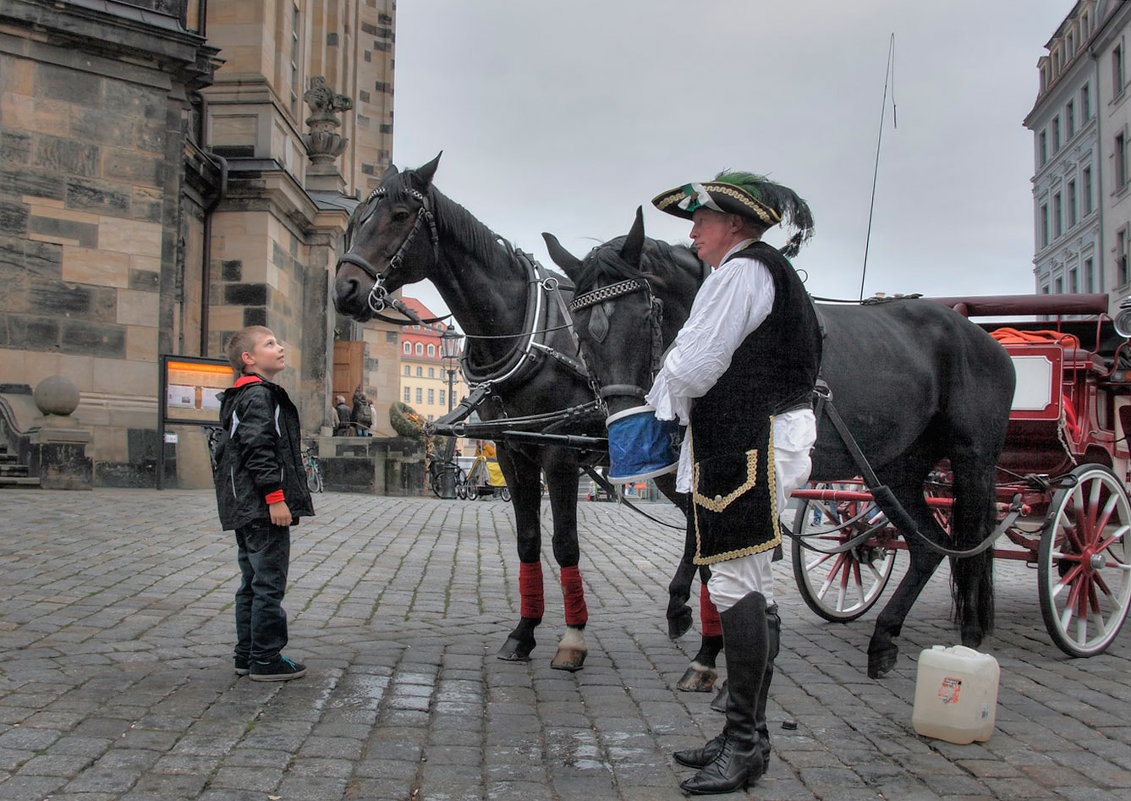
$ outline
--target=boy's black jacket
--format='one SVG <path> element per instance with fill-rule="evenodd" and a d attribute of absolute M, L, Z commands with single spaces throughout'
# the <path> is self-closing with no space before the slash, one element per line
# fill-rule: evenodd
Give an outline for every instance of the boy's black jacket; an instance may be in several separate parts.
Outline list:
<path fill-rule="evenodd" d="M 314 514 L 301 457 L 301 432 L 297 409 L 282 387 L 257 375 L 240 377 L 234 387 L 221 393 L 220 421 L 223 431 L 218 448 L 215 484 L 220 521 L 224 530 L 235 529 L 257 520 L 269 520 L 266 496 L 281 489 L 296 525 L 297 518 Z"/>

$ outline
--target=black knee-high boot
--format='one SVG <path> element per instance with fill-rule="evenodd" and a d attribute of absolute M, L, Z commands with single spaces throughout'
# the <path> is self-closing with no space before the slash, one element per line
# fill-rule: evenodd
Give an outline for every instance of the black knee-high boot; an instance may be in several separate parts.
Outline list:
<path fill-rule="evenodd" d="M 774 672 L 774 662 L 780 650 L 780 636 L 781 624 L 777 604 L 767 606 L 766 615 L 768 642 L 768 652 L 766 665 L 755 711 L 756 729 L 759 735 L 763 759 L 762 774 L 768 769 L 771 753 L 770 742 L 766 711 L 770 687 Z M 701 768 L 713 761 L 721 751 L 726 731 L 726 729 L 701 748 L 678 751 L 673 754 L 674 760 L 688 767 Z M 721 704 L 717 711 L 725 712 L 728 695 L 725 683 L 710 706 L 716 710 L 716 704 Z"/>
<path fill-rule="evenodd" d="M 763 770 L 763 752 L 756 723 L 756 715 L 769 654 L 769 642 L 765 598 L 760 592 L 746 594 L 740 601 L 720 615 L 725 645 L 724 653 L 727 670 L 728 700 L 722 746 L 716 758 L 692 777 L 682 783 L 680 788 L 691 794 L 712 794 L 729 792 L 746 787 L 760 776 Z"/>

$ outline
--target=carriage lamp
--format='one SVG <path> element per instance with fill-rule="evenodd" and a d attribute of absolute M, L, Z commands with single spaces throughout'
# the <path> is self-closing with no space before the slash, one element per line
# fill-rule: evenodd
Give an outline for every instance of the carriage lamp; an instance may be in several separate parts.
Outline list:
<path fill-rule="evenodd" d="M 1116 314 L 1113 321 L 1116 332 L 1123 338 L 1131 338 L 1131 296 L 1120 301 L 1118 305 Z"/>

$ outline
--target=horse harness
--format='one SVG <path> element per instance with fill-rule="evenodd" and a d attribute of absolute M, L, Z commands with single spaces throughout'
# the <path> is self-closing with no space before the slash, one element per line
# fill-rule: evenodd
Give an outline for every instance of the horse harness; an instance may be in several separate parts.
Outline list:
<path fill-rule="evenodd" d="M 595 289 L 574 298 L 569 305 L 570 312 L 575 312 L 588 308 L 594 309 L 590 316 L 588 331 L 598 341 L 603 341 L 609 330 L 608 318 L 612 312 L 613 301 L 622 296 L 642 291 L 647 293 L 649 306 L 648 321 L 650 332 L 650 372 L 653 379 L 662 367 L 664 349 L 662 339 L 663 301 L 654 295 L 648 282 L 641 278 L 633 278 Z M 611 397 L 635 397 L 643 400 L 647 392 L 645 388 L 633 384 L 597 385 L 594 379 L 594 389 L 602 402 Z"/>

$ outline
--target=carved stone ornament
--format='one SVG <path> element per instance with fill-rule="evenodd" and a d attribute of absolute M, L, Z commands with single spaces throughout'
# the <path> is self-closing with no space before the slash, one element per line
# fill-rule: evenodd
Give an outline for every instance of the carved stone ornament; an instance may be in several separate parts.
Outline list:
<path fill-rule="evenodd" d="M 336 114 L 354 108 L 351 97 L 337 93 L 327 84 L 324 76 L 315 76 L 310 79 L 310 88 L 305 92 L 303 98 L 313 113 L 305 120 L 310 130 L 303 138 L 306 145 L 309 157 L 314 164 L 328 164 L 344 152 L 349 140 L 341 136 L 337 131 L 341 124 Z"/>

